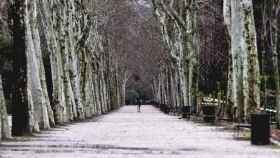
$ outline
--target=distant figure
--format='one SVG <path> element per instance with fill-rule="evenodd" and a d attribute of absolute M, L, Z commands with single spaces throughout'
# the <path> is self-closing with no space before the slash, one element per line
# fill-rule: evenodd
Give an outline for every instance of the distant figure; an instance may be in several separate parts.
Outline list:
<path fill-rule="evenodd" d="M 141 107 L 142 101 L 139 97 L 137 100 L 137 111 L 140 112 L 141 112 Z"/>

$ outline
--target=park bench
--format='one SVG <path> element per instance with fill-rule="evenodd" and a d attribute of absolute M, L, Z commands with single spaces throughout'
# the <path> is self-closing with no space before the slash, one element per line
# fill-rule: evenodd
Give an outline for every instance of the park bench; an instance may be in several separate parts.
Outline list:
<path fill-rule="evenodd" d="M 208 123 L 214 123 L 216 119 L 216 108 L 218 107 L 211 105 L 207 104 L 203 106 L 202 105 L 203 117 L 204 121 Z"/>
<path fill-rule="evenodd" d="M 160 110 L 165 113 L 168 114 L 169 113 L 171 109 L 168 105 L 164 104 L 161 104 L 160 106 Z"/>
<path fill-rule="evenodd" d="M 189 106 L 186 106 L 182 107 L 181 111 L 182 109 L 182 118 L 189 119 L 191 114 L 191 107 Z"/>
<path fill-rule="evenodd" d="M 239 123 L 235 125 L 234 124 L 235 136 L 237 138 L 241 137 L 240 136 L 240 133 L 241 129 L 251 129 L 252 125 L 251 127 L 251 124 L 243 123 Z"/>
<path fill-rule="evenodd" d="M 231 122 L 233 120 L 230 118 L 218 118 L 219 121 L 224 121 Z"/>

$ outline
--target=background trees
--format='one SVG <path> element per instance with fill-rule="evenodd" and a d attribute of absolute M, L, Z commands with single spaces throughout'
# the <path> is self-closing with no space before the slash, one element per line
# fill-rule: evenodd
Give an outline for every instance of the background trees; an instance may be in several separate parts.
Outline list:
<path fill-rule="evenodd" d="M 158 65 L 157 60 L 161 58 L 162 46 L 157 24 L 151 10 L 135 1 L 122 1 L 118 2 L 106 1 L 82 1 L 78 0 L 64 1 L 49 0 L 47 1 L 37 0 L 19 1 L 15 0 L 9 2 L 1 3 L 1 26 L 1 72 L 3 76 L 4 94 L 1 87 L 1 123 L 3 131 L 10 130 L 7 126 L 7 114 L 12 114 L 12 129 L 13 135 L 20 135 L 35 132 L 69 122 L 83 119 L 106 113 L 125 104 L 126 89 L 129 83 L 133 84 L 133 78 L 137 78 L 144 85 L 137 89 L 143 93 L 152 91 L 151 82 Z M 7 138 L 9 134 L 4 132 L 3 137 Z"/>
<path fill-rule="evenodd" d="M 278 128 L 280 123 L 279 114 L 279 56 L 279 31 L 277 31 L 279 27 L 279 0 L 274 0 L 267 3 L 263 2 L 254 2 L 255 15 L 258 19 L 256 21 L 258 42 L 259 54 L 261 57 L 260 63 L 261 63 L 262 87 L 261 86 L 262 94 L 262 102 L 265 108 L 275 107 L 277 112 Z M 273 93 L 273 97 L 271 97 L 271 92 Z"/>
<path fill-rule="evenodd" d="M 168 58 L 173 64 L 164 63 L 162 67 L 169 65 L 177 71 L 175 74 L 168 74 L 166 68 L 162 70 L 165 74 L 158 75 L 165 78 L 158 82 L 160 86 L 157 100 L 164 104 L 175 105 L 171 98 L 180 98 L 176 101 L 180 106 L 184 106 L 187 100 L 188 105 L 195 105 L 191 98 L 196 96 L 198 91 L 202 92 L 206 95 L 218 96 L 217 90 L 226 92 L 227 100 L 226 107 L 219 107 L 221 116 L 235 118 L 241 121 L 249 121 L 250 114 L 268 108 L 277 109 L 278 104 L 267 101 L 277 101 L 278 95 L 271 95 L 270 91 L 278 94 L 278 54 L 271 52 L 277 52 L 274 44 L 268 44 L 267 41 L 275 41 L 271 43 L 277 43 L 278 39 L 275 29 L 279 27 L 277 22 L 279 17 L 278 8 L 279 1 L 264 2 L 254 1 L 209 0 L 207 1 L 184 1 L 162 0 L 153 0 L 153 6 L 162 28 L 162 38 L 168 47 L 168 51 L 170 55 Z M 178 92 L 169 92 L 170 89 L 177 89 L 169 83 L 175 80 L 180 84 Z M 199 90 L 194 90 L 198 87 L 191 84 L 198 83 Z M 268 80 L 273 81 L 275 83 L 272 87 Z M 273 63 L 267 56 L 273 56 Z M 168 79 L 166 76 L 174 77 L 176 79 Z M 199 75 L 197 80 L 194 74 Z M 182 69 L 180 65 L 186 65 Z M 266 31 L 269 27 L 271 31 Z M 218 64 L 217 68 L 214 64 Z"/>
<path fill-rule="evenodd" d="M 100 114 L 106 113 L 120 105 L 118 102 L 113 102 L 114 98 L 119 98 L 119 92 L 112 95 L 113 89 L 118 89 L 118 81 L 112 82 L 108 79 L 112 79 L 118 70 L 113 70 L 112 55 L 109 55 L 108 42 L 104 33 L 99 30 L 98 22 L 99 18 L 94 16 L 94 11 L 97 6 L 95 1 L 81 1 L 77 0 L 67 1 L 49 1 L 34 0 L 30 1 L 12 1 L 9 5 L 9 15 L 10 25 L 13 47 L 13 76 L 9 79 L 15 79 L 15 82 L 5 84 L 14 86 L 11 91 L 5 91 L 8 95 L 12 95 L 10 106 L 13 117 L 13 124 L 12 129 L 14 135 L 21 135 L 25 133 L 37 132 L 42 129 L 47 129 L 57 124 L 61 124 L 75 120 L 80 120 Z"/>

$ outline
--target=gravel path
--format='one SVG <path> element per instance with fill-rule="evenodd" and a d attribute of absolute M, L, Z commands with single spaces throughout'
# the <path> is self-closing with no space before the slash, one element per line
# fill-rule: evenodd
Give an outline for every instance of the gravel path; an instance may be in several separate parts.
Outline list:
<path fill-rule="evenodd" d="M 89 122 L 77 123 L 67 126 L 54 129 L 50 131 L 45 131 L 31 138 L 20 138 L 20 141 L 14 142 L 2 142 L 0 148 L 0 158 L 108 158 L 106 157 L 115 158 L 224 158 L 280 158 L 280 149 L 273 146 L 259 147 L 261 146 L 251 146 L 249 141 L 238 141 L 233 139 L 233 133 L 224 130 L 220 127 L 214 127 L 193 123 L 178 119 L 178 117 L 165 115 L 152 106 L 142 106 L 142 113 L 136 113 L 136 106 L 126 106 L 117 111 Z"/>

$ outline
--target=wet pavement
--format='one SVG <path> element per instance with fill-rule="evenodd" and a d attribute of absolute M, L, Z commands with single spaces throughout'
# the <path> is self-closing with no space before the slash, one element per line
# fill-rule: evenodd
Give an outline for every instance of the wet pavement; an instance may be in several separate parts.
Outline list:
<path fill-rule="evenodd" d="M 21 138 L 17 141 L 2 142 L 0 146 L 0 158 L 108 158 L 200 158 L 280 158 L 280 148 L 275 146 L 252 146 L 249 141 L 238 141 L 233 138 L 234 133 L 223 130 L 223 127 L 217 127 L 204 125 L 186 121 L 174 116 L 165 115 L 155 108 L 151 106 L 142 106 L 142 112 L 138 114 L 136 106 L 126 106 L 117 111 L 101 117 L 92 120 L 88 122 L 76 123 L 47 131 L 41 133 L 29 138 Z"/>

